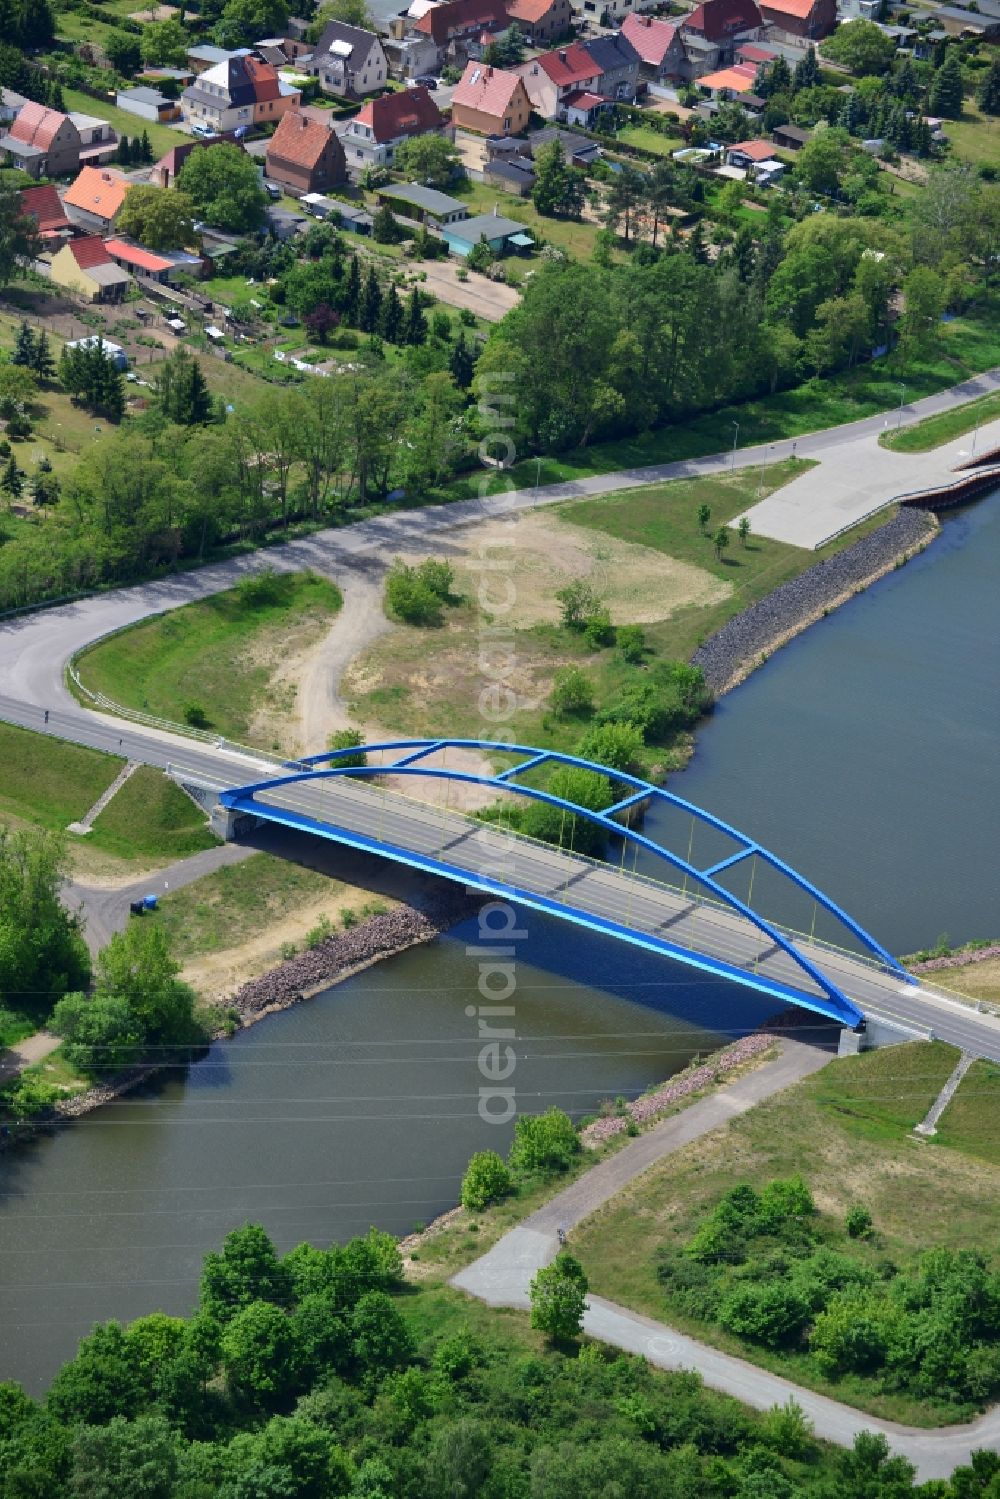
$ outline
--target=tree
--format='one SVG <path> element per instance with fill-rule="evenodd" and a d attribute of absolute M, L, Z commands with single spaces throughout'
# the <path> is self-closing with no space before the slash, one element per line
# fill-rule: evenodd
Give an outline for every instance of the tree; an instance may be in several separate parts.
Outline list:
<path fill-rule="evenodd" d="M 168 420 L 182 426 L 193 426 L 211 421 L 214 413 L 212 398 L 200 364 L 184 346 L 180 344 L 162 365 L 157 384 L 157 393 L 161 411 Z"/>
<path fill-rule="evenodd" d="M 363 29 L 373 31 L 377 29 L 375 20 L 365 0 L 326 0 L 318 8 L 307 32 L 307 39 L 311 42 L 317 42 L 330 22 L 337 21 Z"/>
<path fill-rule="evenodd" d="M 163 21 L 151 22 L 143 25 L 140 40 L 140 45 L 143 62 L 150 66 L 183 67 L 189 42 L 187 33 L 178 18 L 173 16 Z"/>
<path fill-rule="evenodd" d="M 213 32 L 214 39 L 222 48 L 237 48 L 251 45 L 263 37 L 284 36 L 289 16 L 289 7 L 285 0 L 227 0 Z"/>
<path fill-rule="evenodd" d="M 579 1336 L 587 1308 L 586 1297 L 588 1286 L 587 1278 L 578 1260 L 567 1252 L 562 1252 L 552 1264 L 537 1271 L 530 1285 L 531 1327 L 544 1333 L 552 1343 L 568 1342 Z"/>
<path fill-rule="evenodd" d="M 904 312 L 899 324 L 901 344 L 906 355 L 918 358 L 933 346 L 944 306 L 944 282 L 938 273 L 925 266 L 918 265 L 914 267 L 903 283 Z"/>
<path fill-rule="evenodd" d="M 382 202 L 374 215 L 372 229 L 372 238 L 378 243 L 392 244 L 397 243 L 406 237 L 406 232 L 397 220 L 388 201 Z"/>
<path fill-rule="evenodd" d="M 67 875 L 65 846 L 57 835 L 0 828 L 0 991 L 5 1003 L 45 1017 L 57 1000 L 67 992 L 85 987 L 90 977 L 90 962 L 78 919 L 63 907 L 58 894 Z"/>
<path fill-rule="evenodd" d="M 487 1150 L 475 1153 L 470 1160 L 461 1184 L 461 1203 L 469 1211 L 481 1212 L 492 1203 L 499 1201 L 510 1193 L 512 1185 L 510 1172 L 500 1156 L 495 1152 Z"/>
<path fill-rule="evenodd" d="M 833 194 L 838 188 L 841 174 L 846 164 L 849 141 L 845 131 L 838 127 L 832 127 L 816 131 L 797 155 L 795 169 L 803 184 L 814 193 Z"/>
<path fill-rule="evenodd" d="M 963 77 L 957 49 L 953 47 L 948 49 L 944 63 L 934 73 L 928 99 L 928 107 L 931 114 L 953 119 L 959 119 L 962 113 L 963 99 Z"/>
<path fill-rule="evenodd" d="M 721 526 L 717 530 L 712 538 L 716 559 L 721 562 L 723 553 L 729 544 L 729 531 L 727 527 Z"/>
<path fill-rule="evenodd" d="M 822 54 L 861 76 L 888 75 L 895 57 L 896 45 L 893 39 L 885 34 L 875 22 L 864 19 L 845 21 L 821 45 Z"/>
<path fill-rule="evenodd" d="M 569 1116 L 555 1106 L 540 1115 L 520 1115 L 516 1121 L 514 1138 L 507 1159 L 512 1170 L 523 1175 L 566 1170 L 580 1149 L 579 1135 Z M 575 775 L 606 782 L 606 778 L 596 776 L 590 772 L 576 770 Z"/>
<path fill-rule="evenodd" d="M 134 1499 L 169 1499 L 174 1492 L 177 1472 L 177 1440 L 167 1420 L 160 1414 L 141 1414 L 131 1421 L 117 1415 L 105 1425 L 80 1426 L 74 1435 L 72 1479 L 67 1492 L 82 1499 L 119 1499 L 126 1493 Z"/>
<path fill-rule="evenodd" d="M 412 1358 L 413 1344 L 409 1329 L 389 1295 L 382 1291 L 369 1291 L 359 1299 L 350 1318 L 353 1356 L 367 1375 L 377 1377 L 403 1365 Z"/>
<path fill-rule="evenodd" d="M 30 493 L 36 506 L 44 507 L 55 505 L 58 501 L 60 493 L 60 485 L 52 470 L 52 463 L 43 456 L 38 461 L 29 483 Z"/>
<path fill-rule="evenodd" d="M 424 343 L 427 337 L 427 321 L 423 311 L 420 293 L 415 285 L 411 290 L 407 303 L 403 339 L 406 344 L 412 346 L 418 346 Z"/>
<path fill-rule="evenodd" d="M 131 188 L 116 216 L 115 224 L 118 231 L 134 238 L 151 250 L 174 250 L 190 245 L 195 239 L 194 224 L 195 206 L 191 198 L 181 191 L 163 189 L 149 184 L 139 183 Z"/>
<path fill-rule="evenodd" d="M 200 1290 L 201 1309 L 221 1322 L 227 1321 L 238 1309 L 248 1307 L 252 1302 L 266 1300 L 280 1306 L 286 1305 L 291 1296 L 291 1274 L 279 1260 L 273 1244 L 263 1228 L 254 1224 L 248 1224 L 227 1234 L 221 1251 L 207 1254 L 204 1261 Z"/>
<path fill-rule="evenodd" d="M 345 319 L 354 326 L 358 326 L 361 303 L 361 284 L 359 259 L 356 255 L 352 255 L 349 260 L 347 278 L 344 290 L 343 309 Z"/>
<path fill-rule="evenodd" d="M 182 1043 L 196 1038 L 193 1016 L 195 996 L 192 988 L 178 979 L 180 965 L 172 956 L 167 935 L 162 927 L 144 922 L 133 922 L 122 931 L 114 934 L 98 955 L 95 980 L 95 994 L 104 997 L 115 997 L 126 1001 L 145 1038 L 156 1043 Z"/>
<path fill-rule="evenodd" d="M 331 733 L 327 747 L 331 750 L 354 749 L 360 747 L 365 743 L 364 735 L 358 730 L 348 726 Z M 342 768 L 364 768 L 367 764 L 367 753 L 359 748 L 358 753 L 340 755 L 331 765 Z"/>
<path fill-rule="evenodd" d="M 56 1006 L 50 1021 L 50 1028 L 65 1040 L 65 1053 L 71 1065 L 88 1074 L 115 1071 L 141 1059 L 144 1033 L 126 998 L 115 995 L 85 995 L 78 993 L 65 996 Z"/>
<path fill-rule="evenodd" d="M 698 529 L 704 534 L 707 530 L 711 516 L 711 508 L 705 503 L 698 505 L 697 516 Z"/>
<path fill-rule="evenodd" d="M 804 89 L 816 87 L 821 81 L 819 64 L 814 45 L 810 45 L 806 53 L 796 65 L 792 77 L 792 86 L 793 92 L 797 93 Z"/>
<path fill-rule="evenodd" d="M 606 196 L 605 224 L 613 230 L 617 230 L 620 223 L 623 227 L 626 247 L 630 243 L 634 217 L 644 200 L 646 191 L 644 174 L 626 165 L 614 176 Z"/>
<path fill-rule="evenodd" d="M 223 142 L 198 149 L 190 153 L 177 176 L 175 188 L 190 199 L 199 215 L 218 227 L 244 233 L 258 227 L 263 222 L 266 197 L 259 181 L 255 160 L 234 144 Z M 274 30 L 258 34 L 274 35 Z"/>
<path fill-rule="evenodd" d="M 390 284 L 389 289 L 382 302 L 378 328 L 379 335 L 389 343 L 398 343 L 402 341 L 404 318 L 403 307 L 394 284 Z"/>
<path fill-rule="evenodd" d="M 0 475 L 0 488 L 13 500 L 20 498 L 23 490 L 23 474 L 17 463 L 16 456 L 12 452 Z"/>
<path fill-rule="evenodd" d="M 77 401 L 93 412 L 113 421 L 121 420 L 125 407 L 125 394 L 123 377 L 114 360 L 106 351 L 102 338 L 98 335 L 94 342 L 86 346 L 64 347 L 59 366 L 59 380 L 64 389 Z"/>
<path fill-rule="evenodd" d="M 643 734 L 637 726 L 628 722 L 615 722 L 597 725 L 590 729 L 578 746 L 577 752 L 581 757 L 611 769 L 633 774 L 638 773 L 642 767 Z"/>
<path fill-rule="evenodd" d="M 222 1332 L 222 1358 L 227 1377 L 235 1395 L 253 1405 L 272 1408 L 284 1400 L 293 1384 L 293 1343 L 291 1326 L 286 1312 L 272 1302 L 258 1299 L 236 1311 Z"/>
<path fill-rule="evenodd" d="M 114 30 L 108 34 L 103 44 L 105 53 L 112 68 L 124 77 L 131 77 L 139 70 L 141 63 L 141 52 L 139 38 L 126 32 Z"/>
<path fill-rule="evenodd" d="M 123 1329 L 117 1321 L 111 1321 L 95 1327 L 90 1335 L 81 1340 L 75 1358 L 61 1368 L 50 1387 L 46 1401 L 49 1412 L 68 1425 L 77 1424 L 101 1425 L 117 1417 L 132 1418 L 138 1411 L 145 1396 L 134 1358 L 128 1347 Z"/>
<path fill-rule="evenodd" d="M 304 320 L 310 337 L 321 345 L 325 345 L 329 337 L 340 324 L 340 316 L 327 302 L 321 301 L 305 314 Z"/>
<path fill-rule="evenodd" d="M 475 359 L 466 341 L 464 331 L 460 331 L 449 358 L 449 369 L 458 389 L 467 390 L 472 384 L 475 368 Z"/>
<path fill-rule="evenodd" d="M 358 317 L 359 327 L 365 332 L 375 332 L 379 325 L 381 313 L 382 293 L 374 265 L 369 263 L 361 296 Z"/>
<path fill-rule="evenodd" d="M 557 139 L 542 148 L 535 160 L 535 182 L 532 192 L 532 200 L 537 211 L 543 215 L 579 218 L 586 193 L 579 173 L 569 164 L 561 142 Z"/>
<path fill-rule="evenodd" d="M 741 546 L 745 548 L 747 544 L 751 531 L 751 523 L 748 517 L 745 515 L 740 518 L 737 529 Z"/>
<path fill-rule="evenodd" d="M 461 153 L 453 143 L 444 136 L 431 133 L 412 137 L 404 142 L 395 150 L 394 167 L 409 178 L 439 189 L 449 186 L 461 172 Z"/>
<path fill-rule="evenodd" d="M 20 196 L 13 186 L 3 183 L 0 187 L 0 289 L 8 284 L 17 269 L 28 267 L 38 255 L 41 247 L 37 221 L 33 215 L 22 213 Z"/>
<path fill-rule="evenodd" d="M 588 619 L 599 606 L 600 600 L 590 583 L 585 578 L 577 577 L 563 588 L 557 591 L 556 598 L 561 607 L 562 621 L 565 627 L 575 631 L 583 631 Z"/>
<path fill-rule="evenodd" d="M 977 101 L 983 113 L 994 116 L 1000 115 L 1000 58 L 996 58 L 992 63 L 984 76 L 977 95 Z"/>

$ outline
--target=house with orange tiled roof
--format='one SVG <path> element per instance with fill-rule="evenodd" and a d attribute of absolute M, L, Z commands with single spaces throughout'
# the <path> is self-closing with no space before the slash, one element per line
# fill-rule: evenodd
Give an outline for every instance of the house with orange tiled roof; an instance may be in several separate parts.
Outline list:
<path fill-rule="evenodd" d="M 747 65 L 740 64 L 698 77 L 696 81 L 698 89 L 708 97 L 718 101 L 730 99 L 753 91 L 758 70 Z"/>
<path fill-rule="evenodd" d="M 299 193 L 322 193 L 347 181 L 347 167 L 343 145 L 329 122 L 295 109 L 285 115 L 267 146 L 265 159 L 267 177 Z"/>
<path fill-rule="evenodd" d="M 87 166 L 81 169 L 79 175 L 63 195 L 63 204 L 74 224 L 86 229 L 108 231 L 132 184 L 123 173 L 109 167 L 100 168 Z"/>
<path fill-rule="evenodd" d="M 162 284 L 166 284 L 182 275 L 199 277 L 203 272 L 204 262 L 201 255 L 188 250 L 153 252 L 131 240 L 119 237 L 109 237 L 104 242 L 105 249 L 112 260 L 126 272 Z"/>
<path fill-rule="evenodd" d="M 68 115 L 29 100 L 20 108 L 7 133 L 0 135 L 0 152 L 6 152 L 12 164 L 33 177 L 70 175 L 80 168 L 81 134 Z"/>
<path fill-rule="evenodd" d="M 570 0 L 508 0 L 507 13 L 509 20 L 517 25 L 519 30 L 529 43 L 534 46 L 549 44 L 558 40 L 571 30 L 573 15 Z"/>
<path fill-rule="evenodd" d="M 523 78 L 516 72 L 489 66 L 481 62 L 469 61 L 452 97 L 452 122 L 455 127 L 486 135 L 503 137 L 521 134 L 528 126 L 532 105 Z"/>
<path fill-rule="evenodd" d="M 49 259 L 49 274 L 52 282 L 91 302 L 122 301 L 131 282 L 130 274 L 114 262 L 101 237 L 97 234 L 70 239 Z"/>
<path fill-rule="evenodd" d="M 444 0 L 444 3 L 431 5 L 416 21 L 414 27 L 417 34 L 431 38 L 437 46 L 442 59 L 453 62 L 481 54 L 483 34 L 496 35 L 508 28 L 507 0 Z"/>
<path fill-rule="evenodd" d="M 760 0 L 761 15 L 768 27 L 768 36 L 777 41 L 808 39 L 815 41 L 830 35 L 837 27 L 837 0 Z"/>
<path fill-rule="evenodd" d="M 55 185 L 50 183 L 20 190 L 19 195 L 21 214 L 35 219 L 39 236 L 47 247 L 72 233 L 72 224 L 66 214 Z"/>
<path fill-rule="evenodd" d="M 359 177 L 368 166 L 388 166 L 392 164 L 396 149 L 405 141 L 421 134 L 441 133 L 446 122 L 426 87 L 416 86 L 370 100 L 346 125 L 341 136 L 349 172 L 352 177 Z"/>

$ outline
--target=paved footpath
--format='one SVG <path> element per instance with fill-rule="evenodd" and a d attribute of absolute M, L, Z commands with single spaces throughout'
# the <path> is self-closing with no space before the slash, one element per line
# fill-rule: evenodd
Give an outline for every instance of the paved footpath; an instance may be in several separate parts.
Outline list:
<path fill-rule="evenodd" d="M 531 1277 L 558 1254 L 558 1229 L 568 1232 L 656 1162 L 824 1066 L 830 1053 L 784 1037 L 779 1057 L 667 1119 L 582 1176 L 502 1238 L 486 1254 L 453 1277 L 451 1284 L 492 1305 L 527 1309 Z M 970 1424 L 933 1429 L 916 1428 L 882 1420 L 795 1384 L 742 1359 L 710 1347 L 661 1323 L 591 1294 L 583 1326 L 588 1335 L 646 1359 L 663 1370 L 695 1370 L 709 1386 L 763 1411 L 795 1399 L 819 1437 L 849 1447 L 859 1431 L 883 1432 L 891 1447 L 914 1463 L 919 1479 L 946 1478 L 978 1448 L 1000 1448 L 1000 1405 Z"/>

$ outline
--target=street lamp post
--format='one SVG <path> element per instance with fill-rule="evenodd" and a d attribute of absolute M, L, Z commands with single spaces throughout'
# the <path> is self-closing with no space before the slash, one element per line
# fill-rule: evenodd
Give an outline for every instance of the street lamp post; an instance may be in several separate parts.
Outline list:
<path fill-rule="evenodd" d="M 540 477 L 540 470 L 541 460 L 540 456 L 536 456 L 536 474 L 534 490 L 536 498 L 538 492 Z"/>
<path fill-rule="evenodd" d="M 736 454 L 738 441 L 739 427 L 739 423 L 734 421 L 732 424 L 734 428 L 734 437 L 733 444 L 731 468 L 735 471 Z"/>
<path fill-rule="evenodd" d="M 901 423 L 902 413 L 905 396 L 905 385 L 901 385 L 900 388 L 901 393 L 897 419 L 897 430 L 899 430 Z"/>
<path fill-rule="evenodd" d="M 981 419 L 981 411 L 977 416 L 976 424 L 973 437 L 971 451 L 971 457 L 975 456 L 976 447 L 979 427 Z"/>
<path fill-rule="evenodd" d="M 762 492 L 764 480 L 764 474 L 768 455 L 770 448 L 770 444 L 766 444 L 765 451 L 762 461 L 759 476 L 757 491 L 758 499 Z"/>

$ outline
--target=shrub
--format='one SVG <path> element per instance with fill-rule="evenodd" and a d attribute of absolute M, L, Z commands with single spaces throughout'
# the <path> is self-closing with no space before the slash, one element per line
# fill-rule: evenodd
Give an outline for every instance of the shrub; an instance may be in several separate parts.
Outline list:
<path fill-rule="evenodd" d="M 641 626 L 632 624 L 618 627 L 616 633 L 616 643 L 625 661 L 630 664 L 640 664 L 644 657 L 646 649 L 645 635 Z"/>
<path fill-rule="evenodd" d="M 508 1164 L 515 1172 L 526 1175 L 566 1170 L 580 1149 L 580 1140 L 572 1121 L 562 1110 L 552 1107 L 542 1115 L 520 1115 L 516 1122 L 514 1139 L 508 1155 Z"/>
<path fill-rule="evenodd" d="M 873 1221 L 871 1214 L 864 1208 L 859 1205 L 854 1205 L 848 1212 L 845 1219 L 846 1231 L 851 1238 L 860 1238 L 867 1237 L 872 1233 Z"/>
<path fill-rule="evenodd" d="M 556 598 L 561 606 L 562 622 L 568 628 L 583 632 L 589 618 L 599 607 L 599 600 L 592 587 L 585 579 L 576 578 L 563 588 L 557 591 Z"/>
<path fill-rule="evenodd" d="M 594 648 L 599 648 L 612 645 L 615 640 L 615 630 L 612 624 L 609 610 L 604 606 L 597 606 L 587 617 L 584 624 L 584 636 L 587 644 Z"/>
<path fill-rule="evenodd" d="M 428 584 L 419 577 L 416 569 L 397 558 L 392 565 L 386 581 L 386 601 L 390 612 L 403 622 L 419 626 L 436 626 L 442 623 L 441 599 Z"/>
<path fill-rule="evenodd" d="M 491 1150 L 476 1152 L 470 1160 L 461 1184 L 461 1203 L 469 1211 L 480 1211 L 509 1194 L 512 1185 L 510 1171 L 500 1156 Z"/>
<path fill-rule="evenodd" d="M 334 929 L 329 917 L 323 914 L 315 926 L 308 931 L 305 939 L 307 948 L 313 950 L 319 946 L 332 935 Z"/>
<path fill-rule="evenodd" d="M 184 710 L 184 721 L 190 727 L 203 730 L 210 728 L 211 722 L 205 709 L 200 704 L 192 703 L 186 706 Z"/>
<path fill-rule="evenodd" d="M 334 732 L 330 737 L 328 745 L 330 750 L 348 749 L 360 746 L 364 743 L 364 737 L 357 729 L 346 727 Z M 339 767 L 362 768 L 367 765 L 367 753 L 360 749 L 358 754 L 340 756 L 330 765 Z"/>
<path fill-rule="evenodd" d="M 578 1336 L 582 1329 L 583 1315 L 586 1310 L 587 1278 L 578 1260 L 568 1253 L 560 1253 L 552 1264 L 538 1271 L 531 1283 L 530 1291 L 532 1328 L 544 1332 L 552 1342 L 567 1341 Z"/>
<path fill-rule="evenodd" d="M 592 712 L 594 705 L 594 692 L 590 680 L 579 667 L 567 667 L 556 672 L 550 698 L 551 705 L 556 712 L 568 716 L 583 716 Z"/>
<path fill-rule="evenodd" d="M 643 735 L 633 722 L 616 722 L 594 725 L 579 743 L 577 753 L 582 757 L 625 773 L 637 773 L 641 768 L 641 754 L 643 747 Z"/>
<path fill-rule="evenodd" d="M 718 1320 L 723 1328 L 741 1337 L 773 1347 L 790 1342 L 799 1336 L 809 1321 L 810 1309 L 807 1301 L 795 1287 L 779 1281 L 756 1281 L 736 1285 L 719 1307 Z"/>

